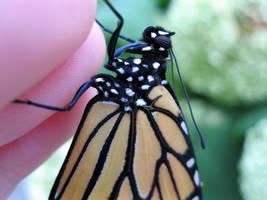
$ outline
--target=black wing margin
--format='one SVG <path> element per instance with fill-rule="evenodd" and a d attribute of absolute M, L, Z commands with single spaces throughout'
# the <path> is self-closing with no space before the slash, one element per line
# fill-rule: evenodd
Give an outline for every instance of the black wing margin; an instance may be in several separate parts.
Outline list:
<path fill-rule="evenodd" d="M 152 106 L 142 109 L 146 114 L 149 121 L 154 131 L 162 149 L 161 150 L 161 165 L 156 167 L 160 169 L 155 173 L 155 181 L 159 191 L 160 191 L 162 199 L 198 200 L 202 199 L 199 175 L 193 148 L 189 135 L 188 130 L 178 103 L 171 88 L 160 85 L 152 88 L 148 96 L 152 101 L 156 99 Z"/>

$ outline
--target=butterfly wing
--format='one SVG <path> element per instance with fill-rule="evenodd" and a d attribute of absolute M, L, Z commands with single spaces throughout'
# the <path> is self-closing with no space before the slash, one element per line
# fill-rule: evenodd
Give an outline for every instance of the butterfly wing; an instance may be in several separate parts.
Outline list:
<path fill-rule="evenodd" d="M 97 96 L 92 100 L 88 104 L 66 159 L 63 164 L 50 195 L 50 199 L 91 199 L 95 200 L 102 199 L 149 199 L 158 200 L 162 199 L 169 200 L 175 199 L 184 200 L 188 199 L 193 200 L 199 200 L 201 197 L 197 167 L 192 146 L 182 114 L 176 101 L 168 89 L 163 86 L 156 86 L 150 92 L 148 96 L 151 100 L 156 99 L 152 106 L 146 107 L 136 107 L 132 112 L 124 112 L 120 106 L 111 102 L 104 101 L 102 97 Z"/>
<path fill-rule="evenodd" d="M 181 111 L 172 90 L 167 85 L 166 87 L 162 86 L 157 86 L 152 89 L 148 95 L 151 100 L 159 97 L 155 102 L 152 108 L 148 111 L 146 113 L 156 135 L 161 145 L 161 150 L 163 155 L 162 159 L 166 161 L 159 168 L 158 178 L 159 190 L 163 199 L 174 199 L 176 193 L 176 199 L 188 199 L 197 200 L 201 199 L 200 181 L 194 153 L 190 138 L 188 134 L 188 130 Z"/>
<path fill-rule="evenodd" d="M 89 102 L 86 108 L 82 119 L 78 129 L 75 135 L 70 149 L 52 189 L 50 195 L 49 199 L 86 199 L 90 192 L 92 196 L 98 196 L 100 192 L 100 195 L 98 199 L 106 199 L 109 194 L 112 187 L 123 165 L 128 139 L 128 134 L 123 133 L 128 132 L 130 121 L 129 114 L 120 111 L 119 106 L 115 104 L 110 104 L 102 101 L 98 96 Z M 110 154 L 116 154 L 116 156 L 110 156 Z"/>

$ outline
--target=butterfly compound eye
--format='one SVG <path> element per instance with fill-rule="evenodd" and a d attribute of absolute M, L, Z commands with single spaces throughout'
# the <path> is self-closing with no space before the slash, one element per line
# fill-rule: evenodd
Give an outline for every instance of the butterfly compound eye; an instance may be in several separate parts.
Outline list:
<path fill-rule="evenodd" d="M 169 37 L 165 36 L 157 36 L 155 39 L 154 43 L 161 47 L 165 48 L 166 49 L 171 48 L 171 41 Z"/>
<path fill-rule="evenodd" d="M 157 46 L 162 47 L 166 49 L 171 48 L 171 42 L 170 37 L 175 34 L 174 32 L 170 32 L 160 27 L 148 26 L 148 28 L 147 26 L 143 32 L 143 37 L 144 41 L 148 43 L 149 44 L 153 44 Z"/>

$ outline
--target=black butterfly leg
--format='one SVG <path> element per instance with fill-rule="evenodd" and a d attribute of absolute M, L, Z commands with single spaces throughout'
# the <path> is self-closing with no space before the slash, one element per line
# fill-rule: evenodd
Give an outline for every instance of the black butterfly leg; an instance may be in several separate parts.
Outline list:
<path fill-rule="evenodd" d="M 118 24 L 114 32 L 113 33 L 108 45 L 108 51 L 109 61 L 110 61 L 114 58 L 114 54 L 116 47 L 117 41 L 120 34 L 121 29 L 123 24 L 123 19 L 122 17 L 114 7 L 110 4 L 108 0 L 104 0 L 109 7 L 114 13 L 118 18 Z"/>
<path fill-rule="evenodd" d="M 123 46 L 117 49 L 116 50 L 114 54 L 114 58 L 116 58 L 121 54 L 124 52 L 125 52 L 129 49 L 131 49 L 135 47 L 135 46 L 140 44 L 140 41 L 135 41 L 134 43 Z"/>
<path fill-rule="evenodd" d="M 67 111 L 71 110 L 78 100 L 87 89 L 92 85 L 92 81 L 87 81 L 89 82 L 84 83 L 77 91 L 71 102 L 66 106 L 68 107 L 59 107 L 47 105 L 34 102 L 33 102 L 29 100 L 23 101 L 25 100 L 16 99 L 12 102 L 15 103 L 27 104 L 30 105 L 47 109 L 51 110 L 62 111 Z"/>

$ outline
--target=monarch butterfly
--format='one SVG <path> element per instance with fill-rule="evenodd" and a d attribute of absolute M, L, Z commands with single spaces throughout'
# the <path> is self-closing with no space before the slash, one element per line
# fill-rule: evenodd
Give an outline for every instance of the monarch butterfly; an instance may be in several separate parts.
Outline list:
<path fill-rule="evenodd" d="M 170 37 L 175 34 L 160 27 L 148 26 L 143 33 L 143 43 L 119 35 L 123 24 L 123 19 L 120 15 L 108 1 L 104 0 L 118 18 L 118 24 L 114 32 L 105 28 L 99 23 L 105 31 L 113 33 L 108 45 L 108 62 L 104 67 L 116 73 L 116 77 L 105 74 L 98 74 L 89 81 L 83 84 L 77 92 L 68 107 L 62 108 L 40 104 L 30 101 L 15 100 L 14 103 L 23 103 L 49 109 L 61 111 L 70 110 L 89 87 L 97 88 L 98 93 L 86 106 L 83 116 L 68 153 L 53 186 L 49 198 L 50 200 L 69 199 L 153 199 L 161 199 L 198 200 L 202 199 L 198 169 L 191 142 L 183 115 L 173 91 L 165 77 L 167 57 L 174 55 L 171 49 L 171 42 Z M 119 36 L 132 43 L 116 49 L 116 44 Z M 138 57 L 119 58 L 125 52 L 142 55 Z M 190 110 L 192 115 L 190 103 L 188 101 Z"/>

